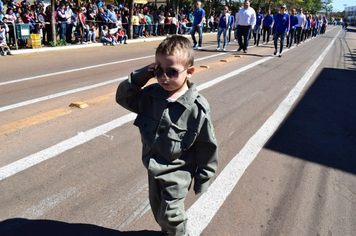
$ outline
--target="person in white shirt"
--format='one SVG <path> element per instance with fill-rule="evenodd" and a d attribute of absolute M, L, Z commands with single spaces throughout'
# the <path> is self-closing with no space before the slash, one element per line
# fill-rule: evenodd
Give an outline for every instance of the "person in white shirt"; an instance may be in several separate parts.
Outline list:
<path fill-rule="evenodd" d="M 239 48 L 238 47 L 237 51 L 241 51 L 242 49 L 247 54 L 247 50 L 249 38 L 251 30 L 253 30 L 256 23 L 256 14 L 254 9 L 250 7 L 250 2 L 247 0 L 245 0 L 244 5 L 244 7 L 240 9 L 238 13 L 236 15 L 234 28 L 237 28 Z M 244 38 L 244 42 L 242 42 L 242 37 Z"/>
<path fill-rule="evenodd" d="M 306 17 L 303 13 L 303 9 L 301 7 L 298 11 L 298 16 L 297 14 L 298 21 L 298 23 L 299 24 L 295 25 L 296 29 L 296 39 L 297 47 L 300 43 L 302 35 L 302 31 L 306 22 Z"/>

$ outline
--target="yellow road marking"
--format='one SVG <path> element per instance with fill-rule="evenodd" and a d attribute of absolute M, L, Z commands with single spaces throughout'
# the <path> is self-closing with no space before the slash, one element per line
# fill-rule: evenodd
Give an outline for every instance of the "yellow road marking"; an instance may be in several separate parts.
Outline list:
<path fill-rule="evenodd" d="M 0 135 L 6 134 L 9 133 L 14 132 L 23 128 L 32 126 L 63 116 L 71 113 L 73 109 L 67 108 L 60 108 L 55 110 L 43 113 L 14 122 L 1 126 L 0 127 Z"/>

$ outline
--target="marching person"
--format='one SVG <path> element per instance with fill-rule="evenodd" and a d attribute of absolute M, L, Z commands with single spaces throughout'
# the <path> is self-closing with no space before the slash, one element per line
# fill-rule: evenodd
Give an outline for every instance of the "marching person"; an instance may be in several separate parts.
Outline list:
<path fill-rule="evenodd" d="M 247 53 L 248 43 L 251 30 L 253 30 L 256 23 L 256 14 L 254 9 L 250 7 L 250 2 L 247 0 L 245 0 L 244 5 L 244 7 L 240 9 L 236 16 L 235 27 L 236 29 L 237 27 L 238 34 L 238 38 L 239 48 L 236 50 L 239 51 L 243 50 L 244 53 Z M 244 38 L 243 42 L 242 38 Z"/>
<path fill-rule="evenodd" d="M 195 49 L 201 49 L 202 43 L 203 25 L 203 24 L 205 17 L 205 13 L 204 9 L 201 8 L 201 3 L 199 0 L 196 4 L 196 9 L 194 12 L 194 20 L 192 25 L 191 36 L 194 44 L 193 47 Z M 198 44 L 195 37 L 195 32 L 198 32 L 199 38 Z"/>
<path fill-rule="evenodd" d="M 221 44 L 220 39 L 222 32 L 223 34 L 224 41 L 223 44 L 223 51 L 226 51 L 227 37 L 231 21 L 230 15 L 228 12 L 228 6 L 225 6 L 221 15 L 219 19 L 219 25 L 217 37 L 218 46 L 216 49 L 216 50 L 220 50 L 221 48 Z"/>
<path fill-rule="evenodd" d="M 280 13 L 276 15 L 275 20 L 274 29 L 273 27 L 274 33 L 273 32 L 274 38 L 274 45 L 275 49 L 274 54 L 275 56 L 277 53 L 277 48 L 278 38 L 280 38 L 280 46 L 279 57 L 282 57 L 282 53 L 283 49 L 284 41 L 286 34 L 288 35 L 290 27 L 290 18 L 289 14 L 285 13 L 286 7 L 286 5 L 282 5 L 280 9 Z"/>

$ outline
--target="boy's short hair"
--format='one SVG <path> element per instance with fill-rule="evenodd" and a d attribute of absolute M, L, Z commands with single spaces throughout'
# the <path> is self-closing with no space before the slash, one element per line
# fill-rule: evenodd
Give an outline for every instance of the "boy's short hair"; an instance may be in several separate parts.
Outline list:
<path fill-rule="evenodd" d="M 156 50 L 156 55 L 158 54 L 175 55 L 179 56 L 182 63 L 183 64 L 187 67 L 193 66 L 194 62 L 194 51 L 191 42 L 185 37 L 177 35 L 173 35 L 173 36 L 168 37 L 161 42 Z"/>

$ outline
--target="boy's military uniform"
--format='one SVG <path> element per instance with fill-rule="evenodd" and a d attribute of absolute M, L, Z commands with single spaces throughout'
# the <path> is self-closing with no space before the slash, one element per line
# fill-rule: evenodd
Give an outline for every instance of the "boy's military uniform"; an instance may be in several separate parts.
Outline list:
<path fill-rule="evenodd" d="M 187 81 L 189 89 L 186 93 L 173 102 L 167 101 L 167 92 L 158 84 L 153 84 L 141 89 L 154 75 L 145 67 L 130 74 L 128 79 L 119 85 L 116 96 L 116 101 L 122 106 L 138 115 L 134 123 L 140 130 L 142 142 L 142 161 L 148 171 L 149 181 L 149 195 L 151 207 L 156 220 L 163 230 L 172 235 L 187 235 L 186 223 L 187 217 L 184 208 L 184 200 L 189 190 L 194 177 L 194 191 L 202 193 L 207 191 L 209 180 L 216 172 L 218 155 L 217 145 L 212 124 L 210 120 L 210 110 L 208 102 L 197 91 L 194 83 Z"/>

